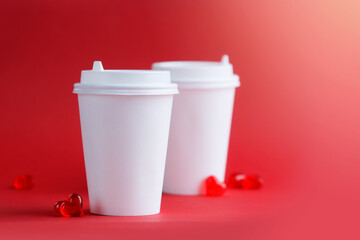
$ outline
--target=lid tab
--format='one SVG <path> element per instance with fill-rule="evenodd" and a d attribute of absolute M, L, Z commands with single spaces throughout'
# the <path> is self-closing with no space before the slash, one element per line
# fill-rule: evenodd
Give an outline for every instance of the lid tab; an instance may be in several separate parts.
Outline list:
<path fill-rule="evenodd" d="M 221 63 L 225 65 L 226 64 L 230 64 L 229 60 L 229 56 L 225 54 L 225 55 L 222 56 Z"/>
<path fill-rule="evenodd" d="M 101 61 L 94 61 L 93 66 L 92 72 L 93 71 L 104 71 L 103 65 L 102 65 Z"/>

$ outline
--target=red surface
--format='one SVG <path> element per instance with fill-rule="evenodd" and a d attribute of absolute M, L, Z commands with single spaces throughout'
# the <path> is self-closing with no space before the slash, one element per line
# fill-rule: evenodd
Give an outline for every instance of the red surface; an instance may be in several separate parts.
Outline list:
<path fill-rule="evenodd" d="M 266 239 L 327 238 L 359 239 L 357 233 L 360 196 L 359 190 L 360 128 L 360 72 L 360 2 L 353 0 L 255 1 L 215 0 L 149 1 L 128 0 L 120 1 L 54 1 L 36 0 L 32 1 L 1 1 L 0 6 L 1 47 L 0 74 L 0 147 L 0 219 L 0 237 L 27 238 L 93 237 L 167 237 L 180 236 L 216 238 L 225 234 L 235 237 Z M 93 60 L 102 60 L 105 68 L 150 68 L 152 62 L 170 60 L 219 60 L 223 53 L 228 53 L 237 73 L 241 78 L 242 86 L 237 89 L 229 153 L 228 176 L 233 172 L 254 173 L 264 177 L 265 187 L 256 192 L 235 192 L 219 199 L 164 197 L 162 215 L 140 218 L 112 218 L 87 215 L 78 219 L 60 219 L 49 216 L 55 201 L 62 199 L 72 192 L 86 193 L 86 187 L 77 100 L 72 92 L 73 84 L 80 80 L 80 70 L 90 68 Z M 21 174 L 33 174 L 36 185 L 32 191 L 19 192 L 9 189 L 15 177 Z"/>
<path fill-rule="evenodd" d="M 185 239 L 200 239 L 204 237 L 211 239 L 227 237 L 231 239 L 238 239 L 242 237 L 259 236 L 269 233 L 274 224 L 270 220 L 282 215 L 284 210 L 290 208 L 273 203 L 281 203 L 286 202 L 278 194 L 271 190 L 245 192 L 232 190 L 227 191 L 223 197 L 183 197 L 168 195 L 164 195 L 161 214 L 157 215 L 140 217 L 114 217 L 93 215 L 88 213 L 88 202 L 85 200 L 85 215 L 81 217 L 67 218 L 54 216 L 53 207 L 53 202 L 63 198 L 67 194 L 36 189 L 32 191 L 15 191 L 1 190 L 2 201 L 7 202 L 6 206 L 0 206 L 1 213 L 0 218 L 1 229 L 0 234 L 3 239 L 21 238 L 34 239 L 117 239 L 121 238 L 140 239 L 146 238 L 151 239 Z"/>

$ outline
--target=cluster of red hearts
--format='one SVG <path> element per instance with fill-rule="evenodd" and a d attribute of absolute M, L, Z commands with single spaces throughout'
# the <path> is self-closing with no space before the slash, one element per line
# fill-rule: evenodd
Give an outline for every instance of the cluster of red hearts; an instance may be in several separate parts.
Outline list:
<path fill-rule="evenodd" d="M 83 211 L 83 202 L 82 197 L 78 194 L 74 193 L 69 195 L 68 200 L 64 201 L 59 201 L 55 203 L 54 208 L 55 215 L 61 217 L 59 216 L 68 217 L 78 217 L 83 216 L 84 212 Z"/>
<path fill-rule="evenodd" d="M 215 176 L 209 176 L 205 181 L 205 196 L 222 196 L 225 192 L 227 188 L 236 188 L 248 190 L 253 189 L 257 189 L 261 188 L 263 184 L 263 179 L 256 175 L 245 174 L 239 173 L 235 173 L 231 175 L 229 180 L 227 184 L 219 181 Z M 76 217 L 83 216 L 83 202 L 82 198 L 79 194 L 73 193 L 68 198 L 68 200 L 56 202 L 54 206 L 55 216 Z M 34 184 L 31 175 L 20 175 L 15 178 L 14 183 L 14 188 L 18 190 L 27 190 L 33 188 Z"/>
<path fill-rule="evenodd" d="M 263 184 L 263 179 L 256 175 L 245 174 L 239 173 L 235 173 L 230 176 L 230 178 L 228 184 L 219 181 L 215 176 L 211 176 L 206 179 L 205 182 L 206 195 L 209 196 L 222 196 L 225 192 L 227 188 L 236 188 L 248 190 L 261 188 Z"/>

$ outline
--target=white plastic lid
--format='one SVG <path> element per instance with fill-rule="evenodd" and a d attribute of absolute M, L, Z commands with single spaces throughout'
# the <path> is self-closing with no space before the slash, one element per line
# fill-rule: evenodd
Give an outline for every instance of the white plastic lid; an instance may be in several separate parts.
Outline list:
<path fill-rule="evenodd" d="M 178 93 L 177 84 L 171 83 L 170 72 L 168 71 L 138 70 L 104 70 L 101 61 L 94 61 L 92 70 L 85 70 L 81 72 L 81 82 L 74 84 L 74 88 L 73 93 L 82 94 L 129 95 L 169 95 Z"/>
<path fill-rule="evenodd" d="M 171 75 L 172 82 L 177 83 L 179 88 L 219 88 L 236 87 L 240 86 L 239 77 L 233 73 L 233 66 L 229 63 L 229 59 L 228 55 L 223 55 L 221 62 L 197 61 L 181 61 L 159 62 L 152 65 L 152 70 L 163 70 L 170 71 Z"/>

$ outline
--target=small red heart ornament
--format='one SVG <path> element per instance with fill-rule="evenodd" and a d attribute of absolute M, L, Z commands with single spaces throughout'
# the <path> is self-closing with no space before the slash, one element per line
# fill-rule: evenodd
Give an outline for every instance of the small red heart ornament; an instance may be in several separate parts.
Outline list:
<path fill-rule="evenodd" d="M 243 174 L 239 173 L 235 173 L 230 176 L 230 177 L 228 186 L 232 188 L 240 188 L 248 190 L 251 189 L 258 189 L 262 187 L 263 183 L 263 179 L 258 176 L 259 175 Z"/>
<path fill-rule="evenodd" d="M 72 195 L 71 193 L 67 201 L 60 201 L 55 203 L 54 208 L 55 214 L 56 216 L 73 217 L 79 217 L 83 215 L 83 203 L 82 198 L 79 194 L 73 193 Z"/>
<path fill-rule="evenodd" d="M 33 183 L 32 176 L 28 175 L 19 175 L 18 177 L 17 175 L 14 181 L 14 188 L 18 190 L 27 190 L 33 188 L 34 184 Z"/>
<path fill-rule="evenodd" d="M 225 193 L 226 189 L 226 184 L 221 182 L 214 176 L 209 176 L 205 181 L 206 192 L 206 196 L 221 196 Z"/>
<path fill-rule="evenodd" d="M 60 211 L 60 207 L 63 202 L 66 202 L 64 201 L 59 201 L 54 204 L 54 208 L 55 216 L 59 217 L 62 216 Z"/>

